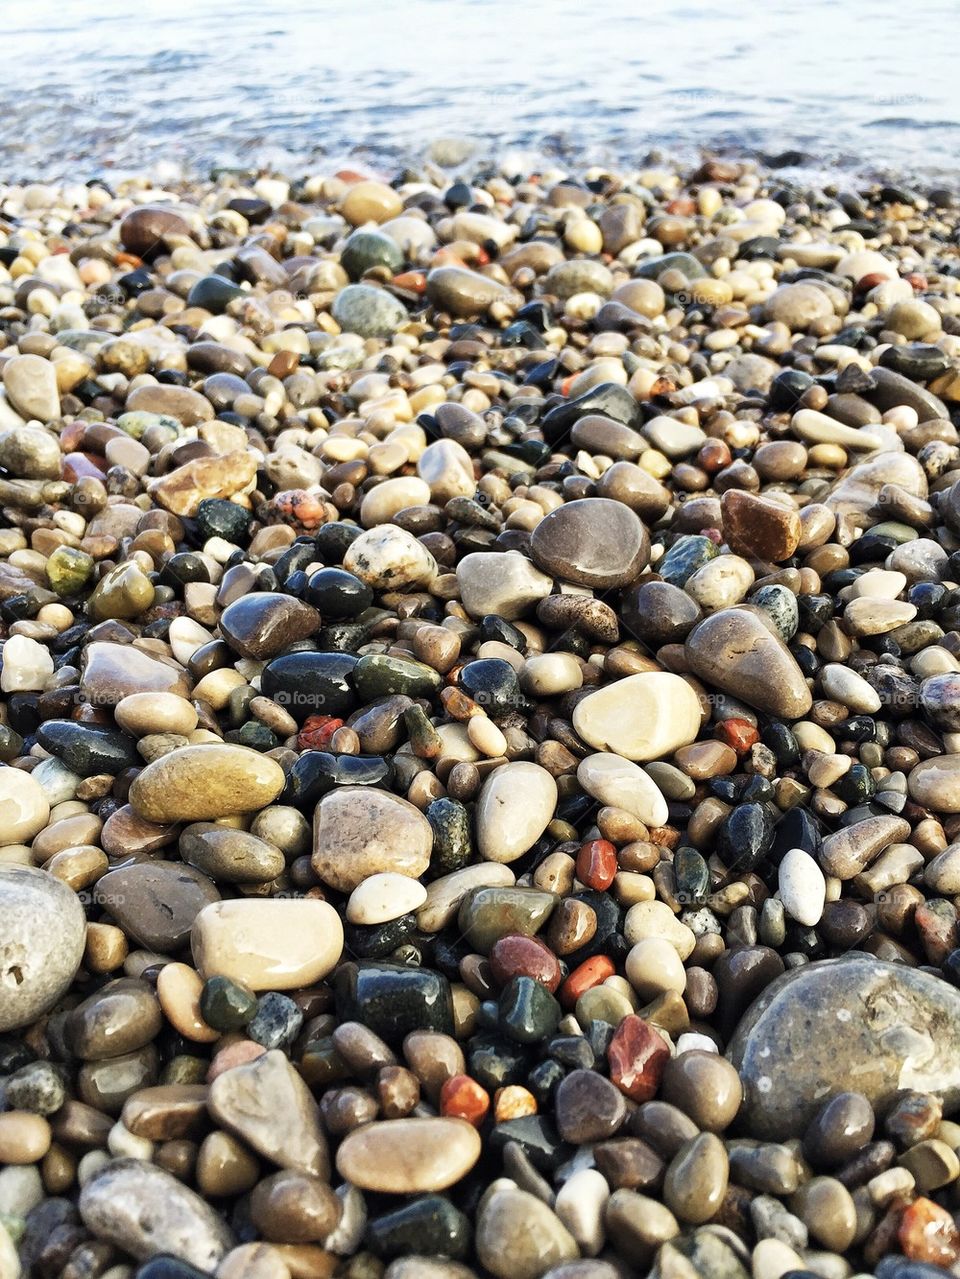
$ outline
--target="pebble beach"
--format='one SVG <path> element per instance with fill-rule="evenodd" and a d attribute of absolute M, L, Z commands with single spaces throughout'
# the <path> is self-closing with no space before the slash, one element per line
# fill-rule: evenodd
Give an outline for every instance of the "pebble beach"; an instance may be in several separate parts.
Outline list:
<path fill-rule="evenodd" d="M 218 175 L 164 184 L 146 177 L 0 186 L 0 1279 L 936 1279 L 960 1269 L 960 203 L 950 183 L 800 182 L 747 159 L 707 158 L 689 165 L 514 168 L 481 162 Z"/>

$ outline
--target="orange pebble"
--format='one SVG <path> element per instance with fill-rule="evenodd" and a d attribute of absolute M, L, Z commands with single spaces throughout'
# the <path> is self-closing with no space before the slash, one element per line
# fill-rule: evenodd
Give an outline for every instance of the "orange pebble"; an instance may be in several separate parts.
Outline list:
<path fill-rule="evenodd" d="M 558 997 L 563 1007 L 569 1010 L 574 1008 L 577 1001 L 584 992 L 602 983 L 608 978 L 615 975 L 616 970 L 612 961 L 604 955 L 597 955 L 586 960 L 571 972 L 559 988 Z"/>
<path fill-rule="evenodd" d="M 960 1233 L 950 1213 L 928 1198 L 920 1197 L 907 1207 L 902 1216 L 898 1231 L 899 1243 L 904 1253 L 910 1260 L 922 1262 L 946 1268 L 952 1266 L 960 1257 Z"/>
<path fill-rule="evenodd" d="M 755 725 L 744 719 L 733 717 L 721 721 L 717 726 L 715 736 L 736 751 L 741 754 L 746 751 L 759 740 L 760 735 Z"/>
<path fill-rule="evenodd" d="M 466 1075 L 460 1074 L 447 1079 L 442 1086 L 440 1094 L 440 1113 L 444 1116 L 465 1119 L 474 1126 L 480 1128 L 490 1108 L 490 1099 L 488 1094 L 477 1081 Z"/>
<path fill-rule="evenodd" d="M 423 294 L 426 290 L 426 274 L 421 271 L 407 271 L 394 276 L 393 283 L 397 288 L 418 294 Z"/>
<path fill-rule="evenodd" d="M 536 1114 L 537 1110 L 537 1102 L 533 1095 L 525 1088 L 519 1085 L 508 1085 L 496 1091 L 494 1097 L 494 1112 L 495 1122 L 499 1123 Z"/>

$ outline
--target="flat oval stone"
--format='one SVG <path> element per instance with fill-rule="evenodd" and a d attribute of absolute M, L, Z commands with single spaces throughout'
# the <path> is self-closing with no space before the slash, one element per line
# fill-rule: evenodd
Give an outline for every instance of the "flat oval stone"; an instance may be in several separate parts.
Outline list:
<path fill-rule="evenodd" d="M 506 863 L 514 861 L 532 847 L 554 816 L 557 800 L 557 785 L 552 775 L 539 765 L 525 761 L 515 761 L 495 770 L 484 783 L 477 803 L 475 817 L 478 850 L 485 860 Z"/>
<path fill-rule="evenodd" d="M 427 889 L 416 880 L 393 872 L 380 872 L 372 875 L 352 891 L 347 905 L 346 916 L 349 923 L 370 926 L 389 921 L 418 910 L 427 899 Z"/>
<path fill-rule="evenodd" d="M 454 1118 L 408 1118 L 366 1124 L 345 1136 L 337 1152 L 336 1167 L 340 1175 L 363 1190 L 397 1194 L 427 1193 L 446 1189 L 467 1175 L 479 1159 L 482 1143 L 478 1131 L 465 1120 Z"/>
<path fill-rule="evenodd" d="M 291 596 L 268 592 L 250 592 L 228 606 L 221 615 L 219 623 L 222 635 L 231 648 L 241 656 L 258 660 L 264 660 L 276 655 L 292 643 L 311 637 L 320 626 L 320 614 L 309 605 Z"/>
<path fill-rule="evenodd" d="M 908 777 L 908 790 L 911 798 L 917 803 L 941 813 L 960 813 L 960 754 L 944 754 L 921 762 L 912 769 Z"/>
<path fill-rule="evenodd" d="M 377 788 L 344 786 L 324 796 L 315 810 L 313 868 L 322 881 L 342 892 L 350 893 L 372 874 L 389 871 L 416 879 L 428 869 L 433 843 L 433 831 L 425 816 L 409 801 Z"/>
<path fill-rule="evenodd" d="M 138 816 L 155 823 L 210 820 L 261 809 L 274 801 L 284 787 L 284 772 L 275 761 L 249 748 L 230 744 L 205 744 L 176 749 L 150 763 L 135 779 L 130 789 L 129 802 Z"/>
<path fill-rule="evenodd" d="M 107 641 L 94 641 L 83 648 L 81 663 L 80 699 L 97 707 L 111 707 L 128 695 L 146 692 L 169 692 L 181 696 L 189 695 L 191 684 L 185 671 L 174 663 L 169 665 L 130 645 Z"/>
<path fill-rule="evenodd" d="M 646 529 L 635 513 L 623 503 L 604 498 L 586 498 L 569 502 L 549 513 L 534 529 L 530 545 L 530 556 L 542 570 L 554 577 L 587 587 L 610 589 L 626 585 L 635 579 L 650 560 L 650 541 Z"/>
<path fill-rule="evenodd" d="M 705 681 L 759 710 L 788 719 L 798 719 L 807 714 L 812 704 L 812 695 L 795 660 L 780 638 L 769 630 L 761 610 L 746 606 L 723 610 L 706 618 L 694 627 L 685 643 L 686 657 L 693 672 Z"/>
<path fill-rule="evenodd" d="M 78 897 L 65 883 L 40 868 L 13 865 L 0 868 L 0 917 L 3 921 L 3 934 L 0 943 L 0 1032 L 31 1024 L 57 1002 L 69 987 L 82 961 L 86 934 L 86 919 Z"/>
<path fill-rule="evenodd" d="M 328 903 L 312 898 L 241 898 L 209 904 L 196 915 L 190 936 L 194 960 L 201 977 L 224 976 L 253 990 L 283 990 L 307 987 L 326 976 L 339 962 L 343 949 L 343 930 L 337 911 Z"/>
<path fill-rule="evenodd" d="M 138 767 L 141 762 L 134 740 L 124 733 L 94 725 L 82 724 L 72 720 L 46 720 L 39 727 L 36 738 L 45 749 L 58 758 L 72 771 L 82 777 L 104 774 L 116 775 L 128 768 Z"/>
<path fill-rule="evenodd" d="M 97 1238 L 108 1242 L 139 1260 L 146 1260 L 160 1253 L 174 1257 L 206 1273 L 213 1272 L 224 1255 L 235 1244 L 232 1235 L 222 1216 L 196 1193 L 171 1174 L 152 1164 L 133 1159 L 121 1159 L 110 1162 L 94 1173 L 84 1184 L 79 1199 L 80 1214 L 88 1230 Z"/>
<path fill-rule="evenodd" d="M 109 871 L 97 881 L 94 897 L 132 938 L 148 949 L 164 954 L 171 953 L 186 944 L 196 916 L 207 904 L 219 902 L 219 893 L 213 881 L 200 871 L 179 862 L 160 860 L 146 860 Z"/>
<path fill-rule="evenodd" d="M 514 551 L 502 552 L 475 552 L 465 556 L 457 564 L 456 573 L 463 606 L 473 618 L 494 614 L 508 621 L 517 620 L 541 600 L 549 596 L 553 588 L 553 579 L 539 570 L 526 556 Z"/>
<path fill-rule="evenodd" d="M 285 858 L 280 849 L 247 832 L 214 823 L 196 823 L 185 828 L 180 837 L 180 854 L 183 859 L 214 879 L 234 883 L 260 884 L 274 880 L 285 869 Z"/>
<path fill-rule="evenodd" d="M 824 1100 L 853 1086 L 881 1111 L 901 1089 L 931 1092 L 943 1100 L 945 1114 L 960 1106 L 960 991 L 923 971 L 865 956 L 849 956 L 806 964 L 772 981 L 742 1017 L 726 1053 L 739 1072 L 745 1093 L 740 1119 L 751 1136 L 774 1141 L 800 1136 Z"/>
<path fill-rule="evenodd" d="M 581 699 L 574 710 L 573 725 L 578 734 L 600 752 L 612 752 L 629 760 L 642 761 L 657 759 L 693 742 L 699 732 L 701 721 L 700 702 L 691 685 L 677 674 L 655 671 L 641 673 L 618 680 Z"/>
<path fill-rule="evenodd" d="M 658 827 L 666 825 L 669 816 L 667 801 L 653 779 L 640 767 L 618 755 L 607 752 L 599 752 L 583 759 L 577 768 L 577 778 L 584 791 L 602 804 L 618 808 L 630 813 L 647 826 Z"/>

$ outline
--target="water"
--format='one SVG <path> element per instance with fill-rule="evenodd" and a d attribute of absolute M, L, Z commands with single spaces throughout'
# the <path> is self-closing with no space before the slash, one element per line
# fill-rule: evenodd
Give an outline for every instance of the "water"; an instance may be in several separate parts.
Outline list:
<path fill-rule="evenodd" d="M 432 139 L 471 139 L 477 156 L 509 156 L 519 169 L 547 155 L 562 163 L 636 162 L 655 149 L 680 160 L 695 158 L 700 148 L 761 157 L 796 168 L 953 177 L 960 151 L 960 84 L 955 0 L 777 0 L 704 4 L 679 0 L 406 0 L 401 4 L 353 0 L 145 0 L 135 5 L 92 0 L 5 0 L 0 13 L 0 181 L 89 177 L 149 169 L 167 176 L 205 172 L 213 166 L 275 167 L 299 174 L 348 159 L 384 170 L 423 156 Z"/>

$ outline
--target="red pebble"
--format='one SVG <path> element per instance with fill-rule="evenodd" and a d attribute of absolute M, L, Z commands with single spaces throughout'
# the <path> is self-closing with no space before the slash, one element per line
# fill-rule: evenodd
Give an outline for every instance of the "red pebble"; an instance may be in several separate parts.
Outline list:
<path fill-rule="evenodd" d="M 489 953 L 490 972 L 498 985 L 506 985 L 513 976 L 528 976 L 539 982 L 553 993 L 560 984 L 561 972 L 557 957 L 542 940 L 520 934 L 507 934 L 495 942 Z"/>
<path fill-rule="evenodd" d="M 596 839 L 584 843 L 579 850 L 576 860 L 576 874 L 578 879 L 589 888 L 602 891 L 610 887 L 618 870 L 616 849 L 613 844 L 604 839 Z"/>
<path fill-rule="evenodd" d="M 326 715 L 314 715 L 307 718 L 297 737 L 297 742 L 299 750 L 326 750 L 334 733 L 345 723 L 342 719 Z"/>
<path fill-rule="evenodd" d="M 913 272 L 902 276 L 911 286 L 915 292 L 920 293 L 926 291 L 928 287 L 928 281 L 926 276 L 920 273 Z"/>
<path fill-rule="evenodd" d="M 718 725 L 715 732 L 716 738 L 729 746 L 740 754 L 749 750 L 760 738 L 759 732 L 755 725 L 744 719 L 733 717 L 721 721 Z"/>
<path fill-rule="evenodd" d="M 611 1081 L 627 1096 L 639 1103 L 648 1101 L 656 1095 L 665 1066 L 670 1057 L 669 1045 L 652 1025 L 636 1015 L 627 1015 L 618 1027 L 607 1050 Z"/>
<path fill-rule="evenodd" d="M 442 1116 L 465 1119 L 475 1127 L 481 1126 L 490 1108 L 490 1097 L 478 1082 L 466 1075 L 461 1074 L 451 1077 L 443 1083 L 440 1094 L 440 1112 Z"/>
<path fill-rule="evenodd" d="M 615 975 L 616 969 L 613 963 L 607 956 L 599 955 L 587 959 L 569 974 L 559 990 L 559 1000 L 564 1008 L 571 1010 L 575 1007 L 577 1001 L 584 992 L 602 983 L 609 977 Z"/>
<path fill-rule="evenodd" d="M 706 537 L 712 541 L 717 545 L 722 545 L 724 536 L 721 530 L 716 528 L 706 528 L 701 531 L 701 535 Z"/>
<path fill-rule="evenodd" d="M 912 1260 L 950 1268 L 960 1257 L 960 1233 L 950 1213 L 929 1199 L 921 1196 L 907 1207 L 902 1216 L 898 1232 L 899 1242 L 905 1256 Z"/>

